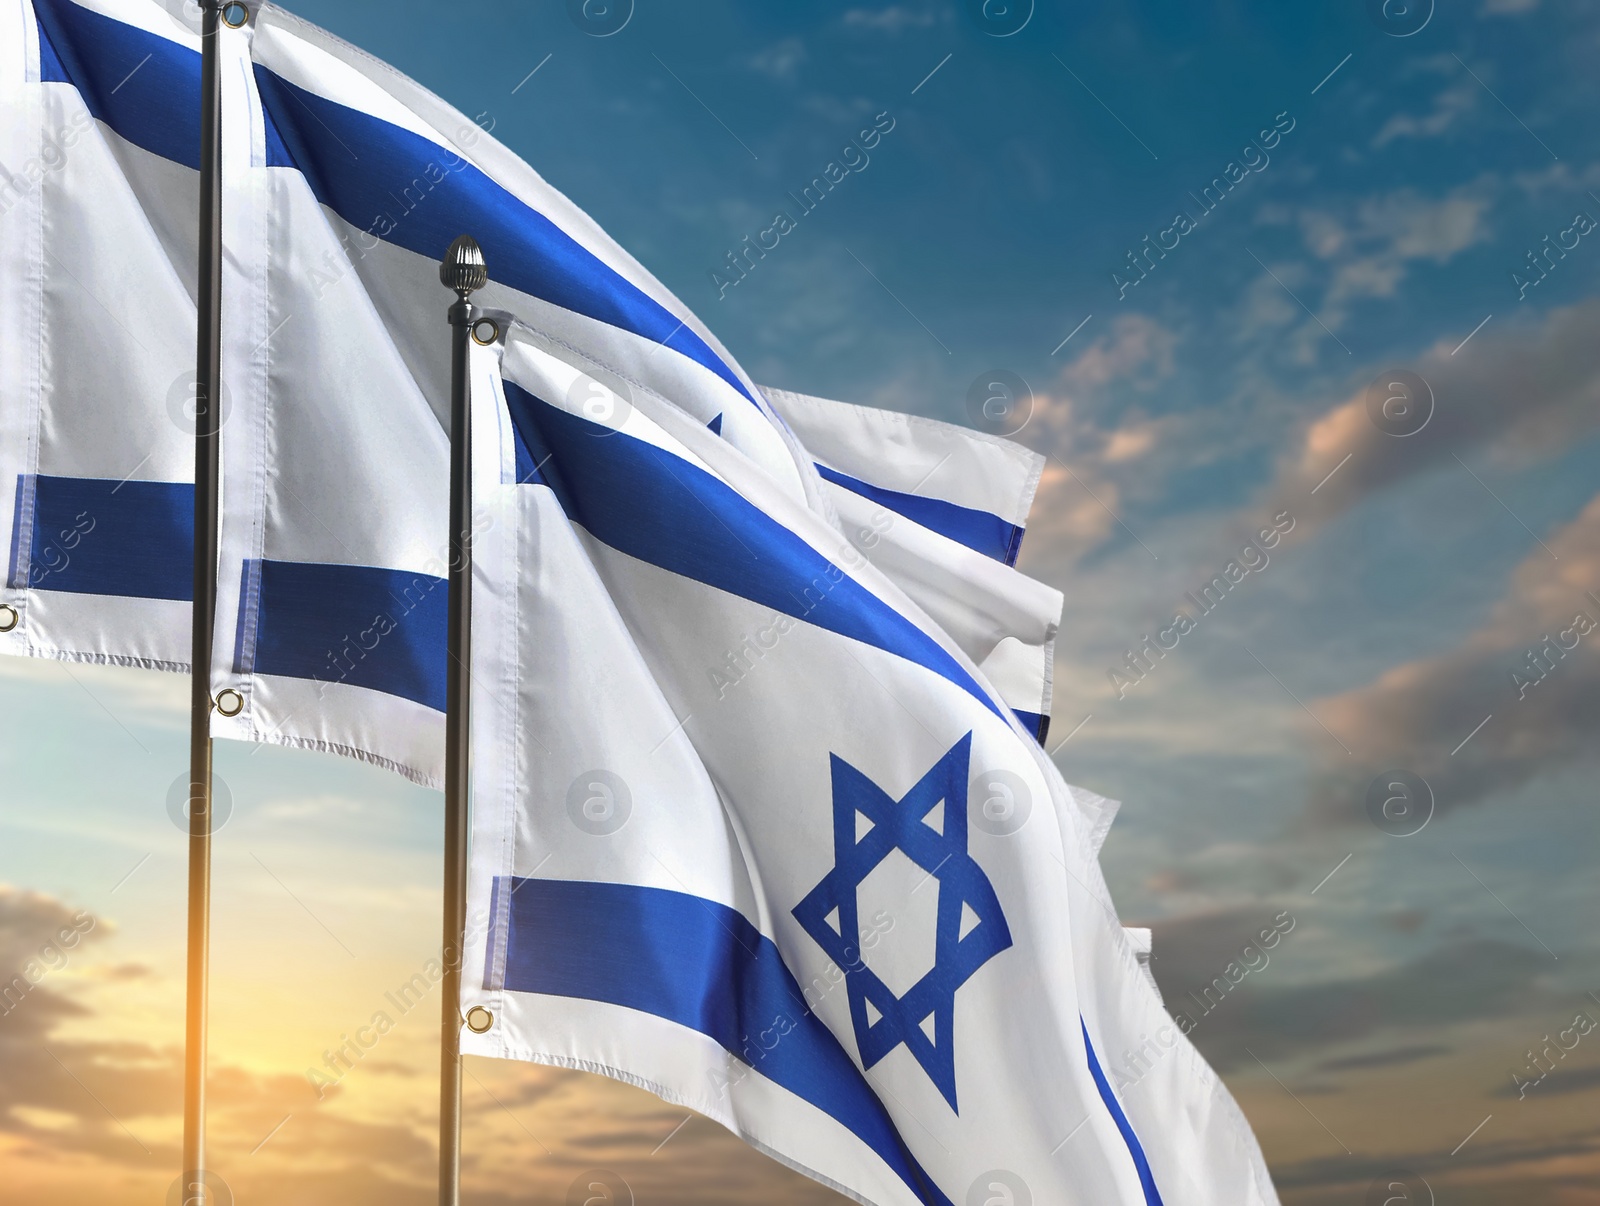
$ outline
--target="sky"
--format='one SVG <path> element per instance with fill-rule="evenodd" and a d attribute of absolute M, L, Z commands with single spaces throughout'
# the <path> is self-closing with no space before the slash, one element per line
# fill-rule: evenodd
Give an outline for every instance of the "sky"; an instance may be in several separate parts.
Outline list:
<path fill-rule="evenodd" d="M 1600 701 L 1600 218 L 1600 6 L 1578 0 L 1400 0 L 1287 5 L 1258 0 L 749 5 L 612 0 L 487 8 L 392 0 L 304 0 L 295 11 L 398 66 L 474 117 L 589 213 L 700 315 L 760 383 L 974 424 L 989 381 L 1012 381 L 1004 426 L 1048 459 L 1019 566 L 1065 592 L 1050 745 L 1068 780 L 1125 802 L 1102 857 L 1123 920 L 1153 927 L 1156 980 L 1254 1124 L 1286 1204 L 1402 1202 L 1600 1204 L 1600 903 L 1594 797 Z M 22 968 L 65 928 L 76 936 L 35 989 L 0 1019 L 0 1149 L 10 1202 L 161 1201 L 179 1161 L 184 837 L 168 815 L 168 788 L 186 770 L 186 680 L 134 670 L 0 663 L 0 968 Z M 217 840 L 212 1056 L 215 1163 L 241 1202 L 422 1203 L 432 1200 L 437 996 L 414 1008 L 322 1097 L 307 1076 L 438 948 L 440 797 L 380 771 L 318 754 L 219 743 L 216 763 L 233 809 Z M 565 1200 L 593 1182 L 640 1203 L 830 1203 L 840 1199 L 641 1091 L 581 1074 L 469 1059 L 465 1180 L 474 1206 Z M 794 229 L 736 276 L 726 261 L 782 212 Z M 793 196 L 835 159 L 852 173 L 810 212 Z M 1233 963 L 1249 971 L 1220 1001 L 1200 993 Z M 1287 931 L 1269 952 L 1248 945 L 1278 918 Z"/>

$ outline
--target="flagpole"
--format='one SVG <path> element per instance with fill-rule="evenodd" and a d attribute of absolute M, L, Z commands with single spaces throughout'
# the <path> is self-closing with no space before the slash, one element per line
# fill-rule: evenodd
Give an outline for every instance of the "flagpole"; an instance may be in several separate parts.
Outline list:
<path fill-rule="evenodd" d="M 212 815 L 212 757 L 210 676 L 218 553 L 219 404 L 221 393 L 221 274 L 222 270 L 221 87 L 218 46 L 223 0 L 201 0 L 202 22 L 199 230 L 197 288 L 196 404 L 191 675 L 187 960 L 182 1201 L 211 1202 L 207 1183 L 205 1130 Z"/>
<path fill-rule="evenodd" d="M 444 979 L 442 983 L 439 1206 L 460 1206 L 461 1107 L 462 1089 L 460 992 L 465 928 L 470 765 L 471 445 L 470 386 L 468 376 L 469 341 L 476 311 L 467 298 L 488 281 L 482 249 L 470 236 L 463 235 L 451 245 L 440 265 L 440 281 L 458 295 L 448 313 L 452 342 L 447 660 L 443 930 Z"/>

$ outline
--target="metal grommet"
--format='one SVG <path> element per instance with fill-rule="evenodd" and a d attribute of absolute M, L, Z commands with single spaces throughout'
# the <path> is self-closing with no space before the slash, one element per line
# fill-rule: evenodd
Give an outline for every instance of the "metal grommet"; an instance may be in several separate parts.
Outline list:
<path fill-rule="evenodd" d="M 466 1026 L 474 1033 L 483 1034 L 492 1027 L 494 1020 L 492 1013 L 484 1007 L 476 1006 L 468 1011 L 465 1017 Z"/>
<path fill-rule="evenodd" d="M 16 628 L 20 621 L 20 614 L 17 609 L 8 604 L 0 604 L 0 633 L 10 632 Z"/>
<path fill-rule="evenodd" d="M 484 318 L 474 323 L 471 329 L 472 339 L 481 346 L 489 346 L 496 342 L 499 336 L 499 325 L 494 319 Z"/>
<path fill-rule="evenodd" d="M 241 693 L 233 689 L 223 689 L 215 698 L 214 705 L 219 714 L 225 717 L 232 717 L 238 715 L 244 707 L 244 699 Z"/>
<path fill-rule="evenodd" d="M 221 11 L 221 21 L 230 28 L 236 29 L 241 28 L 249 22 L 250 11 L 246 4 L 235 1 L 224 5 Z"/>

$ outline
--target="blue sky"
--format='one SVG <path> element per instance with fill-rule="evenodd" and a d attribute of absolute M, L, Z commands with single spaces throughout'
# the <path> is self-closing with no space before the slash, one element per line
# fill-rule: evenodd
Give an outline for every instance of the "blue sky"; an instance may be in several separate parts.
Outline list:
<path fill-rule="evenodd" d="M 1450 0 L 1413 33 L 1398 4 L 1151 3 L 1043 5 L 1009 37 L 968 4 L 639 6 L 619 32 L 598 38 L 562 4 L 452 8 L 406 0 L 309 0 L 296 9 L 431 86 L 522 155 L 693 306 L 759 382 L 964 422 L 973 381 L 1005 369 L 1032 387 L 1019 439 L 1050 456 L 1021 566 L 1066 592 L 1052 744 L 1069 779 L 1126 801 L 1104 859 L 1124 919 L 1156 926 L 1156 973 L 1173 1008 L 1223 970 L 1264 919 L 1288 911 L 1296 929 L 1194 1032 L 1256 1125 L 1287 1203 L 1356 1202 L 1378 1176 L 1411 1169 L 1451 1202 L 1600 1203 L 1600 1036 L 1587 1039 L 1521 1099 L 1510 1076 L 1582 1010 L 1600 1020 L 1594 787 L 1600 631 L 1581 640 L 1518 698 L 1526 652 L 1600 606 L 1600 254 L 1596 5 L 1535 0 Z M 359 1186 L 363 1159 L 388 1161 L 387 1201 L 425 1200 L 428 1170 L 404 1136 L 424 1136 L 432 1086 L 427 1023 L 412 1021 L 336 1103 L 297 1098 L 334 1015 L 357 1021 L 433 942 L 435 798 L 379 773 L 311 755 L 226 749 L 218 766 L 238 792 L 219 896 L 219 1063 L 232 1069 L 219 1140 L 238 1169 L 265 1187 Z M 155 1052 L 179 1038 L 164 1019 L 181 988 L 181 845 L 161 802 L 183 763 L 183 684 L 125 672 L 5 666 L 0 691 L 13 733 L 3 757 L 24 801 L 0 822 L 6 918 L 85 907 L 106 921 L 39 1009 L 91 1060 L 94 1018 L 118 1018 Z M 475 1062 L 471 1177 L 484 1204 L 565 1183 L 588 1163 L 619 1170 L 645 1201 L 833 1201 L 697 1121 L 652 1155 L 682 1115 L 599 1081 Z M 1262 564 L 1132 685 L 1123 660 L 1282 514 L 1293 523 Z M 834 159 L 861 164 L 732 288 L 712 274 Z M 45 1141 L 56 1113 L 93 1109 L 60 1097 L 5 1138 L 42 1198 L 83 1175 Z M 1435 802 L 1422 832 L 1392 837 L 1367 818 L 1368 784 L 1395 769 L 1423 776 Z M 1421 431 L 1391 435 L 1371 418 L 1367 390 L 1404 369 L 1426 380 L 1434 408 Z M 101 1115 L 108 1137 L 92 1156 L 131 1185 L 157 1181 Z M 882 114 L 894 124 L 863 156 L 843 150 Z M 1170 244 L 1124 289 L 1145 239 Z M 281 1113 L 294 1117 L 261 1158 L 247 1155 Z M 1533 285 L 1527 255 L 1561 241 Z"/>

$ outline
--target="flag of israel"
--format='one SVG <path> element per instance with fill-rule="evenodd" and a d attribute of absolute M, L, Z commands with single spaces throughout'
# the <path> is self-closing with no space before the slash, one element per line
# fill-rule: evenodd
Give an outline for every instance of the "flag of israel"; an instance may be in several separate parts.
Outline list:
<path fill-rule="evenodd" d="M 1263 1204 L 1277 1201 L 1254 1139 L 1230 1097 L 1166 1014 L 1111 904 L 1096 861 L 1106 802 L 1075 795 L 971 658 L 846 537 L 691 415 L 654 399 L 574 395 L 583 373 L 552 340 L 499 319 L 503 340 L 475 352 L 474 821 L 469 913 L 479 921 L 465 963 L 468 1051 L 604 1072 L 713 1117 L 762 1150 L 865 1203 Z M 1147 1053 L 1137 1080 L 1117 1071 L 1136 1048 Z"/>

